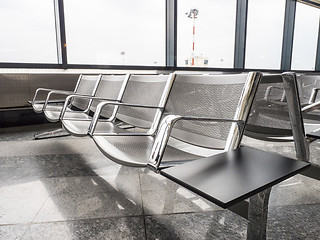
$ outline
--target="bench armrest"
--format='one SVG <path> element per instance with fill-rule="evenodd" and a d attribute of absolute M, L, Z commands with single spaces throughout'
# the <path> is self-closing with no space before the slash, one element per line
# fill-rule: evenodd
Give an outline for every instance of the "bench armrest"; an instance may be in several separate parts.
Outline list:
<path fill-rule="evenodd" d="M 308 103 L 310 104 L 315 103 L 315 100 L 320 89 L 320 88 L 313 88 L 312 91 L 310 98 Z"/>
<path fill-rule="evenodd" d="M 32 99 L 31 103 L 33 106 L 36 101 L 36 99 L 38 95 L 38 93 L 43 92 L 48 92 L 49 95 L 52 91 L 53 92 L 57 94 L 63 95 L 74 94 L 74 92 L 72 91 L 68 91 L 53 89 L 42 88 L 38 88 L 35 93 L 33 100 Z M 48 99 L 48 96 L 47 97 Z"/>
<path fill-rule="evenodd" d="M 79 94 L 72 94 L 67 97 L 61 112 L 60 116 L 60 120 L 62 120 L 67 109 L 72 99 L 77 98 L 79 98 L 91 100 L 108 101 L 117 101 L 117 100 L 105 98 L 92 96 L 91 95 Z M 83 112 L 87 110 L 87 109 L 83 111 L 81 112 Z"/>
<path fill-rule="evenodd" d="M 301 112 L 304 113 L 310 112 L 316 109 L 319 109 L 320 107 L 320 101 L 318 101 L 313 103 L 312 103 L 306 106 L 301 109 Z"/>
<path fill-rule="evenodd" d="M 133 107 L 141 108 L 156 109 L 164 109 L 161 107 L 149 105 L 144 105 L 125 103 L 117 101 L 105 101 L 100 103 L 97 106 L 96 111 L 92 119 L 92 121 L 90 125 L 88 133 L 92 136 L 94 135 L 94 132 L 103 108 L 108 105 L 122 106 Z"/>
<path fill-rule="evenodd" d="M 168 115 L 161 121 L 159 129 L 154 142 L 149 160 L 148 166 L 155 171 L 157 171 L 161 163 L 162 158 L 168 141 L 172 130 L 175 123 L 181 120 L 201 121 L 216 122 L 226 122 L 237 123 L 239 127 L 243 128 L 244 127 L 244 123 L 245 122 L 231 119 L 212 118 L 204 117 L 186 116 L 174 115 Z"/>
<path fill-rule="evenodd" d="M 51 95 L 55 94 L 62 95 L 67 95 L 67 96 L 64 102 L 69 102 L 72 97 L 79 96 L 81 95 L 82 97 L 83 94 L 71 92 L 55 91 L 50 91 L 48 94 L 43 107 L 43 111 L 45 111 L 47 106 L 50 101 L 50 99 Z M 84 95 L 89 97 L 91 95 Z"/>
<path fill-rule="evenodd" d="M 276 89 L 284 91 L 283 92 L 280 100 L 282 103 L 285 99 L 285 92 L 284 88 L 282 88 L 275 86 L 269 86 L 266 90 L 264 97 L 264 100 L 268 101 L 269 99 L 270 94 L 271 96 L 272 89 Z"/>

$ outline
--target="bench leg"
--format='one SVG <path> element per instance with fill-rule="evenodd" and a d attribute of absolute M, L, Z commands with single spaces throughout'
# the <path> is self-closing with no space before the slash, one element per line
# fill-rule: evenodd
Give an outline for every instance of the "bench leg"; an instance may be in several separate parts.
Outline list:
<path fill-rule="evenodd" d="M 34 136 L 34 140 L 45 139 L 49 138 L 62 137 L 71 135 L 64 130 L 65 129 L 60 128 L 52 131 L 46 132 L 44 132 L 39 134 L 35 134 Z"/>
<path fill-rule="evenodd" d="M 247 240 L 265 240 L 266 238 L 267 223 L 268 211 L 268 205 L 271 188 L 268 189 L 263 191 L 257 194 L 250 198 L 249 203 L 248 221 L 247 234 Z"/>

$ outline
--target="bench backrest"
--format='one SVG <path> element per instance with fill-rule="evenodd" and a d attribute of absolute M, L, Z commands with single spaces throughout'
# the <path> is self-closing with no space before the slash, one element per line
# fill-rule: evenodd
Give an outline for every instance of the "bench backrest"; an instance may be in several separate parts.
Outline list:
<path fill-rule="evenodd" d="M 97 89 L 97 87 L 101 78 L 101 75 L 80 75 L 74 91 L 76 93 L 93 96 L 95 93 Z M 80 98 L 74 98 L 71 104 L 77 108 L 84 110 L 88 108 L 91 102 L 91 100 Z"/>
<path fill-rule="evenodd" d="M 310 99 L 312 95 L 313 89 L 319 89 L 320 87 L 320 74 L 299 74 L 301 75 L 297 75 L 297 85 L 298 83 L 299 94 L 302 107 L 303 106 L 309 103 Z M 320 91 L 319 93 L 315 95 L 314 101 L 320 101 Z"/>
<path fill-rule="evenodd" d="M 122 102 L 140 105 L 149 105 L 153 106 L 164 107 L 172 82 L 172 74 L 168 75 L 131 75 L 127 84 L 122 98 Z M 160 120 L 163 109 L 151 109 L 132 107 L 128 107 L 122 106 L 115 110 L 117 112 L 116 117 L 120 120 L 131 125 L 142 128 L 148 128 L 152 127 L 156 128 L 156 126 Z"/>
<path fill-rule="evenodd" d="M 165 114 L 172 114 L 176 115 L 204 117 L 246 121 L 257 85 L 260 79 L 260 73 L 251 73 L 247 74 L 235 74 L 213 75 L 177 75 L 174 82 L 165 110 Z M 192 121 L 182 121 L 177 122 L 174 126 L 171 136 L 185 142 L 203 147 L 219 149 L 226 149 L 227 145 L 236 138 L 235 134 L 241 134 L 236 124 L 228 122 L 214 122 Z"/>
<path fill-rule="evenodd" d="M 288 107 L 286 99 L 282 76 L 281 74 L 271 74 L 269 75 L 263 75 L 257 90 L 256 96 L 250 114 L 246 128 L 245 136 L 246 135 L 262 139 L 266 139 L 270 137 L 279 137 L 292 136 L 291 124 L 288 111 Z"/>
<path fill-rule="evenodd" d="M 297 75 L 297 80 L 301 105 L 303 107 L 313 103 L 318 102 L 320 101 L 320 74 L 300 74 L 302 75 Z M 304 113 L 303 112 L 303 117 L 306 122 L 308 123 L 315 124 L 319 124 L 320 118 L 320 109 L 318 108 Z"/>
<path fill-rule="evenodd" d="M 97 97 L 109 99 L 119 100 L 119 102 L 122 98 L 124 90 L 128 81 L 128 79 L 130 75 L 128 74 L 126 75 L 102 75 L 102 77 L 98 84 L 97 89 L 94 96 Z M 102 111 L 101 116 L 107 118 L 113 117 L 112 116 L 115 107 L 112 105 L 108 106 L 106 106 Z M 98 100 L 93 100 L 90 106 L 90 110 L 95 113 L 96 107 L 99 102 Z"/>
<path fill-rule="evenodd" d="M 302 118 L 298 87 L 296 76 L 296 74 L 291 72 L 285 72 L 280 75 L 274 76 L 263 76 L 260 86 L 258 88 L 259 93 L 253 106 L 252 111 L 247 126 L 245 134 L 251 137 L 271 141 L 286 141 L 294 140 L 296 152 L 296 158 L 305 161 L 309 160 L 309 154 L 308 145 L 305 140 L 305 136 L 304 123 Z M 280 90 L 278 92 L 272 90 Z"/>

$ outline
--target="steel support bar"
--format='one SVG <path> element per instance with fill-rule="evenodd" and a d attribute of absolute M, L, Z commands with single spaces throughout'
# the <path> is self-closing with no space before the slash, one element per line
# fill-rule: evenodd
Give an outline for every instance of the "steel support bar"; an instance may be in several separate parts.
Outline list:
<path fill-rule="evenodd" d="M 305 138 L 305 133 L 302 116 L 301 111 L 301 106 L 300 104 L 298 90 L 296 76 L 294 73 L 287 72 L 282 74 L 283 81 L 286 97 L 291 125 L 294 141 L 296 152 L 296 156 L 298 160 L 309 162 L 309 149 L 308 144 Z"/>
<path fill-rule="evenodd" d="M 166 66 L 169 67 L 176 67 L 177 65 L 177 0 L 166 0 L 166 52 Z"/>
<path fill-rule="evenodd" d="M 61 66 L 66 69 L 67 67 L 67 59 L 66 42 L 65 23 L 64 13 L 64 9 L 63 0 L 54 0 L 55 20 L 56 29 L 57 49 L 58 63 L 63 65 Z"/>
<path fill-rule="evenodd" d="M 239 69 L 244 69 L 245 65 L 245 58 L 246 40 L 247 20 L 247 18 L 248 0 L 239 0 L 237 1 L 236 20 L 236 26 L 235 39 L 234 60 L 234 68 Z"/>
<path fill-rule="evenodd" d="M 317 50 L 316 55 L 316 60 L 315 71 L 320 71 L 320 20 L 319 18 L 318 34 Z"/>
<path fill-rule="evenodd" d="M 294 27 L 295 20 L 296 2 L 295 0 L 286 0 L 285 15 L 284 23 L 283 38 L 282 50 L 281 63 L 281 70 L 286 71 L 290 70 L 291 68 L 292 54 L 293 45 Z"/>
<path fill-rule="evenodd" d="M 46 132 L 45 132 L 38 134 L 34 135 L 34 140 L 38 140 L 43 139 L 52 138 L 68 136 L 71 135 L 63 129 L 61 128 L 58 129 L 52 131 Z"/>
<path fill-rule="evenodd" d="M 247 240 L 266 240 L 268 210 L 269 202 L 269 198 L 271 190 L 271 188 L 269 188 L 251 197 L 249 201 L 248 221 L 247 232 Z"/>

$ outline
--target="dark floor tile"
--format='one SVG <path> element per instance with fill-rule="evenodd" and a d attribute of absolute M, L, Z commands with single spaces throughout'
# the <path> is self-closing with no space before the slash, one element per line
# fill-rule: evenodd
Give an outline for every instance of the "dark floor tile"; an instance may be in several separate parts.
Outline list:
<path fill-rule="evenodd" d="M 88 137 L 84 137 L 82 138 L 69 139 L 65 138 L 55 138 L 51 139 L 39 140 L 13 141 L 1 142 L 0 147 L 1 156 L 4 157 L 29 156 L 48 155 L 71 154 L 88 154 L 88 153 L 99 156 L 103 156 L 95 145 L 92 139 Z"/>
<path fill-rule="evenodd" d="M 272 187 L 272 189 L 270 197 L 269 206 L 282 206 L 286 205 L 313 204 L 320 204 L 320 182 L 314 179 L 298 174 Z"/>
<path fill-rule="evenodd" d="M 269 209 L 267 239 L 271 240 L 292 239 L 296 240 L 300 239 L 307 240 L 305 239 L 312 240 L 320 239 L 320 204 L 316 204 L 312 205 L 302 205 L 279 207 Z"/>
<path fill-rule="evenodd" d="M 199 212 L 206 211 L 221 210 L 221 208 L 196 194 L 168 179 L 159 174 L 157 174 L 150 170 L 140 170 L 140 178 L 144 212 L 148 215 L 161 214 L 181 213 L 192 212 Z"/>
<path fill-rule="evenodd" d="M 47 123 L 49 124 L 30 125 L 18 127 L 4 128 L 0 128 L 0 141 L 19 141 L 32 140 L 35 134 L 37 134 L 45 132 L 53 131 L 57 129 L 61 128 L 61 123 Z"/>
<path fill-rule="evenodd" d="M 316 165 L 319 166 L 320 166 L 320 153 L 319 155 L 320 149 L 320 140 L 317 140 L 313 142 L 310 145 L 310 162 L 311 162 Z"/>
<path fill-rule="evenodd" d="M 32 224 L 22 239 L 27 240 L 31 239 L 38 240 L 36 239 L 57 240 L 76 240 L 74 239 L 84 240 L 93 239 L 91 240 L 108 239 L 112 240 L 127 239 L 138 240 L 145 239 L 144 226 L 143 219 L 140 217 L 129 217 L 125 218 L 102 219 L 92 220 L 83 220 L 63 222 L 50 223 Z"/>
<path fill-rule="evenodd" d="M 59 155 L 44 155 L 30 156 L 8 157 L 0 157 L 0 182 L 3 181 L 17 181 L 22 180 L 43 178 L 56 177 L 90 176 L 96 175 L 90 167 L 86 163 L 85 159 L 81 155 L 61 154 Z"/>
<path fill-rule="evenodd" d="M 149 215 L 160 214 L 185 213 L 188 212 L 201 212 L 208 211 L 221 210 L 221 208 L 196 194 L 180 186 L 178 186 L 176 190 L 171 189 L 163 190 L 154 190 L 142 191 L 143 206 L 145 214 Z"/>
<path fill-rule="evenodd" d="M 170 215 L 158 215 L 146 217 L 147 239 L 159 239 L 157 240 L 166 239 L 176 239 L 190 240 L 211 239 L 246 239 L 246 220 L 228 211 L 215 211 L 217 212 L 180 214 Z"/>

